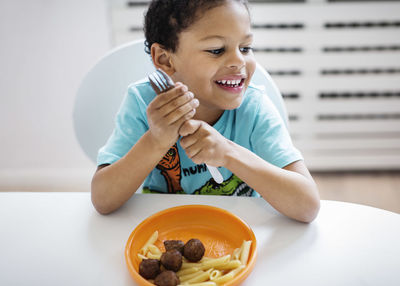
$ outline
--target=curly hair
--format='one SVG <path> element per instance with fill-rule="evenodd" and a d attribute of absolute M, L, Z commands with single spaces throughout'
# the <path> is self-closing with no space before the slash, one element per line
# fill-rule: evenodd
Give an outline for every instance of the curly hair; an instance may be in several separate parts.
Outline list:
<path fill-rule="evenodd" d="M 146 53 L 150 54 L 150 50 L 153 43 L 158 43 L 167 50 L 175 52 L 178 45 L 178 41 L 179 33 L 186 29 L 192 24 L 208 10 L 222 5 L 228 0 L 153 0 L 150 4 L 144 19 L 145 49 Z M 248 9 L 246 0 L 234 0 L 243 4 Z"/>

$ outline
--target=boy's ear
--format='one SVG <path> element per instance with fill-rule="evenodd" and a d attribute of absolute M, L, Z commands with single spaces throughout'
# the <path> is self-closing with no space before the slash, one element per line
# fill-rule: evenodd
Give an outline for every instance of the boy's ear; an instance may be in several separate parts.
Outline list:
<path fill-rule="evenodd" d="M 151 47 L 151 55 L 154 66 L 161 69 L 168 74 L 171 75 L 175 72 L 174 66 L 171 57 L 171 53 L 164 48 L 159 44 L 157 43 L 153 43 Z"/>

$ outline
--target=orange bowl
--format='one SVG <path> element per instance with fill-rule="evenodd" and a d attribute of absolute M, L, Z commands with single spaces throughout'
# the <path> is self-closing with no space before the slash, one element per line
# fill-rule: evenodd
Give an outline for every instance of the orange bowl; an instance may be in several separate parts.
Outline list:
<path fill-rule="evenodd" d="M 161 251 L 165 251 L 163 240 L 181 240 L 185 242 L 192 238 L 196 238 L 202 241 L 206 249 L 205 256 L 212 257 L 218 257 L 231 254 L 235 248 L 239 248 L 242 244 L 243 240 L 251 240 L 252 242 L 248 262 L 246 266 L 235 278 L 224 285 L 229 286 L 238 285 L 246 279 L 254 267 L 256 259 L 256 239 L 254 234 L 250 227 L 242 220 L 237 216 L 226 210 L 215 207 L 204 205 L 184 205 L 163 210 L 147 218 L 136 227 L 131 234 L 126 244 L 125 255 L 127 266 L 131 275 L 137 284 L 144 286 L 149 286 L 154 285 L 139 275 L 138 271 L 140 262 L 137 254 L 153 233 L 157 230 L 159 234 L 155 245 L 159 247 Z"/>

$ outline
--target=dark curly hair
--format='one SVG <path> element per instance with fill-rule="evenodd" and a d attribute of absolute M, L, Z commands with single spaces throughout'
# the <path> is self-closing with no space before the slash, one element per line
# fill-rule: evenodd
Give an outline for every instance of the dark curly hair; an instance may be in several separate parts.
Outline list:
<path fill-rule="evenodd" d="M 179 33 L 186 29 L 192 24 L 206 11 L 224 4 L 228 0 L 153 0 L 150 4 L 144 19 L 145 49 L 146 53 L 150 54 L 150 49 L 153 43 L 158 43 L 167 50 L 175 52 L 178 45 L 178 39 Z M 248 0 L 234 0 L 241 3 L 248 9 L 247 4 Z"/>

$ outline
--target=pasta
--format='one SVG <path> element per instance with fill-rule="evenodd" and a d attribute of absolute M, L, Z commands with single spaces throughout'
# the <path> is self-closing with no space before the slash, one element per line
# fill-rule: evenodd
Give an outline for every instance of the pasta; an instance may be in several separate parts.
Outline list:
<path fill-rule="evenodd" d="M 204 257 L 198 262 L 189 262 L 183 257 L 182 268 L 176 272 L 180 280 L 181 286 L 216 286 L 221 285 L 231 280 L 240 272 L 244 269 L 248 262 L 250 251 L 252 241 L 245 241 L 244 239 L 240 248 L 236 248 L 231 255 L 226 255 L 218 258 Z M 158 231 L 155 231 L 146 242 L 137 255 L 140 260 L 147 259 L 160 259 L 162 252 L 154 243 L 158 240 Z"/>
<path fill-rule="evenodd" d="M 183 283 L 203 274 L 204 273 L 206 273 L 202 270 L 200 270 L 198 271 L 190 274 L 184 275 L 179 277 L 181 281 L 181 283 Z"/>
<path fill-rule="evenodd" d="M 238 267 L 243 264 L 239 261 L 241 260 L 231 260 L 233 261 L 229 261 L 225 264 L 221 265 L 215 268 L 218 268 L 218 270 L 225 270 L 234 269 Z"/>
<path fill-rule="evenodd" d="M 196 272 L 200 270 L 198 267 L 189 267 L 191 268 L 187 268 L 179 271 L 177 273 L 178 276 L 182 276 Z"/>
<path fill-rule="evenodd" d="M 210 280 L 214 280 L 214 279 L 219 277 L 222 276 L 222 272 L 219 270 L 215 270 L 215 269 L 211 271 L 210 274 Z"/>
<path fill-rule="evenodd" d="M 162 254 L 161 250 L 156 246 L 154 244 L 150 244 L 148 247 L 149 251 L 153 254 L 160 255 Z"/>
<path fill-rule="evenodd" d="M 150 237 L 140 251 L 140 254 L 145 255 L 146 255 L 146 254 L 148 250 L 149 245 L 154 244 L 155 240 L 156 241 L 158 237 L 158 231 L 155 231 Z"/>
<path fill-rule="evenodd" d="M 182 265 L 181 269 L 194 268 L 199 268 L 201 267 L 201 263 L 199 262 L 187 262 L 185 259 L 182 264 Z"/>
<path fill-rule="evenodd" d="M 248 260 L 249 253 L 250 251 L 251 241 L 243 241 L 242 248 L 240 255 L 240 260 L 243 265 L 246 265 Z"/>
<path fill-rule="evenodd" d="M 217 282 L 215 283 L 219 284 L 225 283 L 233 279 L 235 275 L 239 273 L 239 272 L 246 266 L 242 265 L 237 268 L 233 270 L 222 276 L 218 277 L 213 280 L 213 282 Z"/>
<path fill-rule="evenodd" d="M 232 255 L 232 259 L 239 259 L 240 254 L 242 247 L 241 248 L 237 248 L 233 251 Z"/>
<path fill-rule="evenodd" d="M 197 274 L 199 275 L 194 276 L 191 278 L 187 280 L 183 281 L 181 281 L 181 283 L 184 282 L 184 285 L 194 283 L 204 282 L 210 279 L 210 273 L 212 269 L 211 269 L 207 271 L 201 271 L 202 273 Z M 192 274 L 196 274 L 198 273 L 194 273 Z"/>
<path fill-rule="evenodd" d="M 214 286 L 218 285 L 216 283 L 211 281 L 207 281 L 207 282 L 194 283 L 188 284 L 180 284 L 180 285 L 199 286 Z"/>
<path fill-rule="evenodd" d="M 196 283 L 208 281 L 210 280 L 210 274 L 213 269 L 208 269 L 210 270 L 205 271 L 205 273 L 199 276 L 188 281 L 190 283 Z"/>
<path fill-rule="evenodd" d="M 217 268 L 229 262 L 230 258 L 230 255 L 227 255 L 219 258 L 204 260 L 206 261 L 201 262 L 201 269 L 204 269 Z"/>
<path fill-rule="evenodd" d="M 160 260 L 161 258 L 161 253 L 159 254 L 155 254 L 148 252 L 147 254 L 147 258 L 153 259 L 157 259 Z"/>

